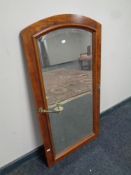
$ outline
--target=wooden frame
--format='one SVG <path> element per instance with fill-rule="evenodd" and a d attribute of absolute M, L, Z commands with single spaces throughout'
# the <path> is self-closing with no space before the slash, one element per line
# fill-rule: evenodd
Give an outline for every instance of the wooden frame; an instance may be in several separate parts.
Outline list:
<path fill-rule="evenodd" d="M 37 112 L 40 107 L 42 107 L 46 109 L 48 108 L 45 96 L 44 82 L 43 81 L 41 68 L 37 43 L 37 39 L 44 34 L 46 34 L 54 30 L 65 28 L 78 28 L 86 30 L 92 32 L 93 41 L 93 98 L 93 134 L 84 139 L 79 143 L 75 145 L 74 145 L 68 150 L 61 154 L 56 156 L 55 158 L 53 150 L 53 145 L 51 139 L 52 138 L 51 134 L 51 130 L 49 118 L 48 114 L 43 114 L 38 112 L 38 119 L 41 127 L 41 131 L 44 142 L 45 153 L 47 160 L 48 166 L 50 167 L 54 165 L 54 164 L 62 159 L 69 154 L 73 152 L 82 146 L 97 138 L 99 133 L 99 121 L 100 99 L 100 68 L 101 46 L 101 24 L 87 17 L 75 15 L 73 14 L 63 14 L 61 15 L 53 16 L 42 20 L 35 23 L 31 25 L 24 29 L 21 33 L 22 41 L 24 49 L 26 59 L 31 80 L 34 94 L 36 102 L 36 106 Z M 48 152 L 49 148 L 51 150 Z"/>

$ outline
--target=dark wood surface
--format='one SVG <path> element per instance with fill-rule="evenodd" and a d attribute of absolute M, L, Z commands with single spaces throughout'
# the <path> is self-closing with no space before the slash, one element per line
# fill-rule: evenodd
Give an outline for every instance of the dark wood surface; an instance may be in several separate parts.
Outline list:
<path fill-rule="evenodd" d="M 45 109 L 48 109 L 48 107 L 46 99 L 46 95 L 44 85 L 41 68 L 39 51 L 37 43 L 37 39 L 41 36 L 50 32 L 57 29 L 67 28 L 72 27 L 84 29 L 88 31 L 92 32 L 93 40 L 93 44 L 92 42 L 93 48 L 93 84 L 93 134 L 90 136 L 84 139 L 77 144 L 72 146 L 66 151 L 59 155 L 55 156 L 53 147 L 50 122 L 48 114 L 42 114 L 38 112 L 38 119 L 40 124 L 41 132 L 44 143 L 45 148 L 45 154 L 47 159 L 47 163 L 49 167 L 53 166 L 56 162 L 58 162 L 63 159 L 63 158 L 76 150 L 82 146 L 97 138 L 99 134 L 99 124 L 100 102 L 100 69 L 101 47 L 101 24 L 87 17 L 71 14 L 63 14 L 61 15 L 53 16 L 39 21 L 27 27 L 21 32 L 21 36 L 26 60 L 29 73 L 31 80 L 36 103 L 36 110 L 38 111 L 39 108 L 42 107 Z M 47 150 L 50 149 L 49 153 L 46 150 Z"/>

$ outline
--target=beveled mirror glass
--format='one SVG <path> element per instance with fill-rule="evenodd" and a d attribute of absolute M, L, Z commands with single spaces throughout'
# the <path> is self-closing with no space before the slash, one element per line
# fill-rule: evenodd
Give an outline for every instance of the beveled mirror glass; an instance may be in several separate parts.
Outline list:
<path fill-rule="evenodd" d="M 38 40 L 39 49 L 41 61 L 41 65 L 43 77 L 43 80 L 45 83 L 46 96 L 48 104 L 48 110 L 51 111 L 57 106 L 55 105 L 59 103 L 63 106 L 63 110 L 59 113 L 55 113 L 51 112 L 49 114 L 51 125 L 53 140 L 54 151 L 56 155 L 64 151 L 81 140 L 93 133 L 93 122 L 92 99 L 92 33 L 88 31 L 80 29 L 74 28 L 67 28 L 53 31 L 45 35 L 41 36 Z"/>

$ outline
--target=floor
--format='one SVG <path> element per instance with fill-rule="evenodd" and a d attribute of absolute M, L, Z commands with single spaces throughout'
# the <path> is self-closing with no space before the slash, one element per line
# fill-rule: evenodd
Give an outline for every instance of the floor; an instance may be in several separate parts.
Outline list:
<path fill-rule="evenodd" d="M 67 103 L 67 102 L 75 99 L 82 95 L 88 94 L 92 94 L 92 71 L 83 70 L 71 69 L 59 68 L 59 69 L 51 71 L 45 72 L 43 74 L 45 87 L 46 93 L 46 97 L 48 100 L 48 107 L 51 108 L 58 102 Z"/>
<path fill-rule="evenodd" d="M 4 175 L 131 175 L 131 99 L 130 99 L 118 107 L 102 115 L 101 122 L 101 132 L 99 138 L 95 141 L 76 152 L 49 170 L 47 166 L 46 166 L 42 156 L 28 160 L 11 172 L 7 174 L 1 174 Z"/>

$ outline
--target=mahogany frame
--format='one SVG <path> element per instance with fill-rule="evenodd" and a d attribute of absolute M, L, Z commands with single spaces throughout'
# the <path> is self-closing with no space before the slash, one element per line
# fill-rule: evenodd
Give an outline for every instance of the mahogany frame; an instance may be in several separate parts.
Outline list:
<path fill-rule="evenodd" d="M 29 26 L 22 31 L 21 34 L 23 46 L 27 63 L 27 66 L 31 80 L 32 84 L 33 91 L 35 98 L 37 112 L 40 107 L 42 107 L 46 110 L 48 108 L 47 104 L 46 97 L 42 75 L 39 53 L 38 48 L 37 39 L 43 35 L 54 30 L 73 27 L 74 28 L 78 28 L 86 30 L 92 32 L 93 59 L 93 95 L 93 134 L 85 138 L 81 141 L 78 143 L 74 145 L 64 152 L 56 156 L 55 155 L 53 149 L 51 130 L 51 128 L 48 114 L 43 114 L 38 112 L 38 118 L 40 125 L 42 137 L 44 142 L 45 154 L 47 159 L 47 163 L 49 167 L 53 166 L 56 163 L 61 160 L 68 155 L 84 145 L 97 138 L 99 134 L 99 124 L 100 102 L 100 69 L 101 47 L 101 24 L 87 17 L 73 14 L 64 14 L 60 15 L 54 16 L 44 19 L 43 19 Z"/>

